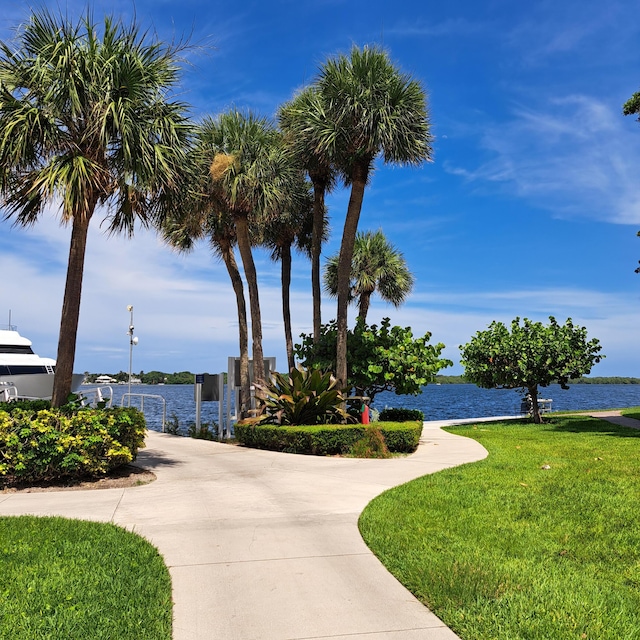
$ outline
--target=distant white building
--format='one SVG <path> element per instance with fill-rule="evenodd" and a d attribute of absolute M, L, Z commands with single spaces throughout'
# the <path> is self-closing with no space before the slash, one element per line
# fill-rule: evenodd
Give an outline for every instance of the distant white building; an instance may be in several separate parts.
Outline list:
<path fill-rule="evenodd" d="M 116 384 L 117 380 L 107 375 L 101 375 L 96 378 L 95 383 L 98 384 L 105 385 Z"/>

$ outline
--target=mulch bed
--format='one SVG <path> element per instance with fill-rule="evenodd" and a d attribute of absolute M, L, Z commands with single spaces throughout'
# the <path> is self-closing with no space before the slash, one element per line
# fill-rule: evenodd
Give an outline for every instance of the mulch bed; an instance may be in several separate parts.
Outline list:
<path fill-rule="evenodd" d="M 42 482 L 28 485 L 18 484 L 7 486 L 0 485 L 0 493 L 25 493 L 40 492 L 86 490 L 133 487 L 148 484 L 156 479 L 155 473 L 133 465 L 124 465 L 111 472 L 109 476 L 98 478 L 81 478 Z"/>

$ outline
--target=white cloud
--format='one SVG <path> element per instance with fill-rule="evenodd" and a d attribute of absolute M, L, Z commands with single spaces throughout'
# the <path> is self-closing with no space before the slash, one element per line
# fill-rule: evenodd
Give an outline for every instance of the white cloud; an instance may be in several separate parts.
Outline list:
<path fill-rule="evenodd" d="M 466 36 L 483 31 L 487 27 L 479 22 L 474 22 L 461 18 L 449 18 L 439 22 L 430 22 L 419 19 L 411 23 L 406 21 L 401 21 L 386 31 L 390 35 L 404 37 L 437 37 L 460 36 Z"/>
<path fill-rule="evenodd" d="M 116 237 L 106 238 L 95 224 L 89 235 L 76 361 L 76 371 L 115 372 L 128 369 L 128 304 L 134 304 L 135 334 L 141 339 L 134 351 L 133 370 L 183 370 L 215 372 L 226 369 L 226 357 L 238 354 L 236 302 L 224 266 L 212 260 L 206 244 L 188 256 L 178 256 L 166 249 L 149 230 L 138 232 L 132 240 Z M 597 375 L 639 375 L 640 354 L 636 315 L 630 312 L 628 296 L 586 289 L 553 288 L 529 290 L 447 291 L 434 288 L 417 291 L 406 305 L 397 310 L 374 298 L 369 318 L 370 324 L 390 315 L 393 324 L 413 327 L 414 336 L 432 331 L 432 341 L 446 343 L 445 355 L 457 364 L 449 373 L 460 373 L 458 346 L 496 319 L 508 323 L 517 315 L 543 321 L 553 314 L 561 322 L 570 316 L 576 324 L 587 326 L 590 336 L 599 338 L 608 357 L 593 373 Z M 3 241 L 8 231 L 15 251 L 0 253 L 0 273 L 16 274 L 3 282 L 2 303 L 14 312 L 12 318 L 41 355 L 55 355 L 66 264 L 69 230 L 60 228 L 54 218 L 43 218 L 41 223 L 28 230 L 9 229 L 7 224 L 0 225 Z M 280 289 L 277 277 L 261 278 L 261 299 L 265 355 L 276 355 L 280 367 L 285 361 Z M 300 332 L 311 333 L 311 301 L 307 263 L 300 261 L 296 268 L 296 283 L 292 295 L 293 340 L 297 342 Z M 323 321 L 335 318 L 335 300 L 323 301 Z M 20 247 L 47 247 L 40 262 L 33 260 L 33 251 L 21 252 Z"/>
<path fill-rule="evenodd" d="M 450 162 L 444 165 L 446 170 L 478 186 L 499 185 L 539 207 L 549 209 L 559 216 L 574 217 L 583 216 L 620 224 L 640 225 L 640 188 L 635 169 L 640 162 L 640 141 L 629 129 L 617 106 L 581 94 L 552 98 L 539 108 L 519 106 L 513 109 L 511 120 L 490 124 L 485 127 L 480 143 L 491 158 L 476 168 L 456 166 Z"/>

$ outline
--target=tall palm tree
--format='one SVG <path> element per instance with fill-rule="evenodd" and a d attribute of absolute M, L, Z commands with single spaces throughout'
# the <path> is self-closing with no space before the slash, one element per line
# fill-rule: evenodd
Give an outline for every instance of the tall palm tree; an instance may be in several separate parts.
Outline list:
<path fill-rule="evenodd" d="M 233 109 L 220 115 L 211 125 L 211 143 L 217 152 L 211 164 L 210 171 L 214 191 L 233 216 L 237 240 L 249 292 L 254 372 L 255 383 L 262 383 L 264 378 L 262 339 L 262 327 L 256 270 L 251 248 L 251 225 L 258 222 L 263 223 L 287 207 L 291 184 L 299 179 L 299 170 L 293 163 L 280 142 L 278 131 L 265 119 Z"/>
<path fill-rule="evenodd" d="M 108 16 L 100 28 L 89 14 L 74 23 L 70 18 L 42 9 L 34 12 L 12 42 L 0 42 L 0 199 L 7 219 L 12 217 L 17 225 L 33 225 L 48 204 L 59 204 L 62 224 L 71 224 L 71 241 L 61 320 L 52 402 L 55 407 L 65 403 L 70 392 L 76 345 L 87 234 L 91 218 L 98 207 L 105 207 L 109 217 L 109 231 L 133 234 L 135 219 L 148 226 L 170 206 L 184 158 L 184 144 L 190 129 L 183 104 L 167 98 L 179 77 L 179 49 L 148 38 L 135 23 L 128 26 Z"/>
<path fill-rule="evenodd" d="M 281 263 L 281 276 L 283 319 L 288 367 L 289 371 L 293 370 L 295 366 L 291 320 L 290 293 L 292 262 L 292 247 L 296 246 L 299 250 L 309 255 L 311 251 L 313 214 L 313 199 L 310 193 L 309 184 L 300 178 L 297 184 L 292 184 L 291 205 L 269 220 L 260 228 L 260 243 L 271 249 L 271 259 Z"/>
<path fill-rule="evenodd" d="M 211 120 L 207 119 L 196 130 L 194 147 L 190 155 L 189 165 L 184 168 L 182 187 L 184 206 L 165 219 L 159 229 L 164 240 L 173 248 L 179 251 L 188 252 L 192 250 L 199 239 L 207 238 L 214 255 L 224 263 L 231 281 L 236 300 L 239 334 L 241 401 L 238 410 L 240 418 L 245 417 L 250 392 L 247 312 L 243 281 L 235 256 L 234 248 L 237 242 L 235 228 L 231 214 L 213 191 L 209 174 L 209 168 L 215 153 L 211 148 L 209 139 Z"/>
<path fill-rule="evenodd" d="M 352 263 L 350 289 L 350 301 L 357 300 L 359 318 L 365 323 L 372 294 L 377 291 L 381 298 L 398 308 L 412 291 L 414 279 L 401 252 L 388 241 L 381 230 L 374 232 L 369 231 L 356 233 Z M 324 277 L 325 289 L 333 298 L 338 294 L 338 273 L 339 253 L 329 258 L 325 266 Z"/>
<path fill-rule="evenodd" d="M 336 375 L 344 388 L 347 377 L 347 310 L 349 302 L 351 267 L 355 240 L 365 189 L 377 157 L 381 157 L 385 163 L 417 165 L 431 159 L 431 139 L 425 92 L 420 83 L 401 71 L 391 62 L 387 53 L 378 47 L 359 48 L 354 45 L 349 56 L 339 55 L 326 61 L 322 67 L 316 85 L 324 105 L 327 118 L 332 124 L 318 146 L 320 152 L 333 159 L 351 190 L 341 243 L 338 265 Z"/>
<path fill-rule="evenodd" d="M 315 342 L 319 341 L 321 329 L 321 294 L 320 261 L 322 244 L 327 235 L 327 217 L 325 203 L 325 195 L 335 187 L 336 173 L 331 157 L 319 144 L 328 136 L 335 135 L 334 123 L 327 118 L 323 100 L 316 87 L 308 87 L 303 90 L 292 100 L 281 107 L 278 114 L 280 126 L 285 135 L 285 141 L 307 173 L 312 183 L 314 192 L 311 258 L 312 265 L 313 333 Z"/>

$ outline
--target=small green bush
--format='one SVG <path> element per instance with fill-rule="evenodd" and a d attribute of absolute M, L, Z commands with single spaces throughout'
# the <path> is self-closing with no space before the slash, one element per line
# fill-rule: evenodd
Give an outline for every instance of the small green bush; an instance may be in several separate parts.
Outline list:
<path fill-rule="evenodd" d="M 211 441 L 217 440 L 219 431 L 218 426 L 215 422 L 210 423 L 202 423 L 198 430 L 195 423 L 191 423 L 188 428 L 188 436 L 195 439 L 199 439 Z"/>
<path fill-rule="evenodd" d="M 4 411 L 10 414 L 19 410 L 30 410 L 36 412 L 45 409 L 49 409 L 51 405 L 49 400 L 15 400 L 17 401 L 5 402 L 0 402 L 0 411 Z"/>
<path fill-rule="evenodd" d="M 237 423 L 234 427 L 235 438 L 243 445 L 256 448 L 293 453 L 320 455 L 342 455 L 349 454 L 357 443 L 366 437 L 367 426 L 359 424 L 343 425 L 283 426 L 261 424 L 247 424 Z M 423 425 L 416 420 L 412 423 L 376 423 L 376 427 L 382 435 L 385 444 L 390 453 L 411 453 L 417 448 Z"/>
<path fill-rule="evenodd" d="M 26 408 L 11 408 L 11 413 L 0 409 L 0 484 L 6 485 L 103 475 L 117 467 L 135 460 L 139 448 L 143 447 L 146 427 L 143 414 L 135 408 L 121 407 L 106 409 L 81 409 L 70 415 L 56 409 L 46 409 L 34 410 L 33 405 Z"/>
<path fill-rule="evenodd" d="M 424 421 L 424 414 L 421 410 L 401 408 L 385 408 L 380 412 L 379 419 L 383 421 L 391 421 L 396 422 L 413 421 L 417 420 Z"/>

